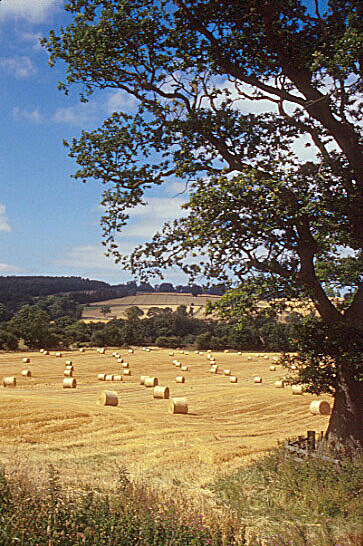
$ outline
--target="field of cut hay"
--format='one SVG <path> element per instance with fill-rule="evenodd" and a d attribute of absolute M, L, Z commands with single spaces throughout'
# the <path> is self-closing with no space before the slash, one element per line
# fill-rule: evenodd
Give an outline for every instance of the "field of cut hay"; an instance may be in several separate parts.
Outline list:
<path fill-rule="evenodd" d="M 292 396 L 291 388 L 277 389 L 273 383 L 283 375 L 283 369 L 270 370 L 273 354 L 267 359 L 244 353 L 213 353 L 220 372 L 212 375 L 206 354 L 169 354 L 170 350 L 154 349 L 148 352 L 136 347 L 134 353 L 117 350 L 129 365 L 131 376 L 124 376 L 122 382 L 100 381 L 97 374 L 122 374 L 124 369 L 108 349 L 102 355 L 94 349 L 64 352 L 60 357 L 38 353 L 0 353 L 1 377 L 16 376 L 16 387 L 0 387 L 0 461 L 9 469 L 20 460 L 28 462 L 30 468 L 40 468 L 49 463 L 55 464 L 70 485 L 104 487 L 118 476 L 118 467 L 125 466 L 132 477 L 150 481 L 157 487 L 179 486 L 201 494 L 209 482 L 221 474 L 234 469 L 275 445 L 278 440 L 303 434 L 309 429 L 324 431 L 330 417 L 310 414 L 308 404 L 317 397 L 307 394 Z M 153 389 L 140 385 L 140 375 L 157 377 L 159 385 L 170 387 L 170 397 L 187 397 L 189 414 L 169 414 L 170 399 L 153 399 Z M 72 360 L 77 388 L 63 389 L 65 361 Z M 117 391 L 118 406 L 97 405 L 96 400 L 102 390 Z M 183 372 L 171 363 L 176 358 L 189 369 Z M 232 384 L 229 376 L 223 375 L 223 369 L 229 369 L 239 382 Z M 175 383 L 175 377 L 183 373 L 186 383 Z M 31 377 L 22 376 L 21 372 L 25 367 L 31 370 Z M 262 384 L 253 383 L 256 376 L 262 376 Z M 25 356 L 30 357 L 30 363 L 22 363 Z"/>
<path fill-rule="evenodd" d="M 85 322 L 106 319 L 102 313 L 102 306 L 110 306 L 110 312 L 107 316 L 107 321 L 113 318 L 125 318 L 125 310 L 133 306 L 137 306 L 143 311 L 145 316 L 151 307 L 156 307 L 164 309 L 169 308 L 175 311 L 179 306 L 184 305 L 190 310 L 192 305 L 193 315 L 199 318 L 204 318 L 204 308 L 208 300 L 214 302 L 218 300 L 221 296 L 205 295 L 192 296 L 192 294 L 182 293 L 164 293 L 139 293 L 134 296 L 130 296 L 97 302 L 84 307 L 82 318 Z"/>

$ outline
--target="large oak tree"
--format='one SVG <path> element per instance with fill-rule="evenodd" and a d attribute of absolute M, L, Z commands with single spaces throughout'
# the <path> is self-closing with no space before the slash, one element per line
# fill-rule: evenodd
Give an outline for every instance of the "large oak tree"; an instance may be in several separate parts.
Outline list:
<path fill-rule="evenodd" d="M 85 181 L 91 177 L 105 183 L 103 228 L 108 252 L 134 271 L 147 275 L 158 274 L 175 263 L 193 276 L 203 274 L 224 281 L 231 278 L 242 285 L 224 300 L 224 309 L 242 313 L 254 298 L 282 295 L 297 298 L 310 297 L 320 317 L 313 327 L 306 324 L 302 342 L 306 350 L 305 368 L 314 367 L 318 378 L 320 366 L 329 377 L 329 382 L 316 380 L 316 392 L 333 389 L 335 400 L 327 435 L 330 442 L 349 448 L 363 445 L 361 421 L 363 308 L 362 257 L 363 166 L 360 99 L 362 88 L 362 3 L 357 0 L 330 0 L 324 13 L 319 1 L 283 0 L 70 0 L 65 7 L 73 16 L 73 23 L 42 41 L 51 53 L 50 64 L 64 59 L 67 66 L 67 80 L 59 85 L 67 92 L 70 85 L 81 84 L 83 101 L 97 88 L 119 90 L 134 99 L 135 112 L 115 111 L 99 128 L 72 141 L 69 152 L 79 165 L 75 178 Z M 164 227 L 145 248 L 137 248 L 126 262 L 117 249 L 117 233 L 127 222 L 130 210 L 144 201 L 145 189 L 183 179 L 190 194 L 186 217 Z M 352 295 L 339 305 L 331 294 L 349 289 Z M 302 143 L 313 152 L 309 161 L 295 151 Z M 205 258 L 197 263 L 189 260 L 195 251 L 205 253 Z M 267 103 L 272 107 L 268 112 L 260 106 Z"/>

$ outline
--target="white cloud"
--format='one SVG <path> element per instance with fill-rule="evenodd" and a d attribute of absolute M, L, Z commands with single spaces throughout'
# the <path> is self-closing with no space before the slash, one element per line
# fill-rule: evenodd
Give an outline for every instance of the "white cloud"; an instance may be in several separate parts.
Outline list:
<path fill-rule="evenodd" d="M 29 32 L 20 32 L 19 35 L 20 39 L 21 39 L 32 44 L 32 49 L 36 51 L 45 51 L 42 47 L 39 40 L 43 36 L 40 34 Z"/>
<path fill-rule="evenodd" d="M 122 111 L 126 112 L 130 112 L 134 110 L 137 103 L 136 99 L 124 91 L 120 90 L 111 91 L 106 101 L 105 105 L 105 109 L 106 113 L 110 115 L 114 112 Z"/>
<path fill-rule="evenodd" d="M 17 120 L 19 120 L 24 119 L 33 123 L 40 123 L 43 119 L 43 117 L 40 112 L 40 108 L 38 107 L 31 111 L 23 109 L 22 110 L 19 106 L 15 106 L 12 110 L 13 117 Z"/>
<path fill-rule="evenodd" d="M 88 270 L 105 271 L 114 271 L 121 268 L 117 267 L 112 260 L 104 256 L 104 247 L 101 245 L 79 245 L 71 248 L 65 252 L 64 256 L 55 260 L 55 263 L 64 266 L 66 266 L 78 271 Z"/>
<path fill-rule="evenodd" d="M 0 4 L 0 20 L 13 17 L 26 19 L 28 22 L 37 23 L 44 21 L 51 11 L 62 4 L 62 0 L 2 0 Z"/>
<path fill-rule="evenodd" d="M 6 210 L 6 206 L 2 204 L 0 204 L 0 231 L 9 232 L 11 231 L 11 228 L 8 221 Z"/>
<path fill-rule="evenodd" d="M 32 76 L 36 74 L 38 70 L 32 61 L 28 56 L 21 56 L 17 57 L 0 57 L 0 68 L 1 68 L 14 76 L 18 79 L 24 79 Z"/>
<path fill-rule="evenodd" d="M 52 117 L 52 121 L 56 123 L 63 124 L 68 124 L 73 125 L 82 126 L 93 121 L 97 118 L 97 107 L 95 103 L 90 102 L 80 105 L 61 108 L 58 108 Z"/>
<path fill-rule="evenodd" d="M 9 265 L 11 264 L 0 263 L 0 273 L 4 273 L 11 274 L 19 273 L 23 271 L 23 269 L 17 266 Z"/>

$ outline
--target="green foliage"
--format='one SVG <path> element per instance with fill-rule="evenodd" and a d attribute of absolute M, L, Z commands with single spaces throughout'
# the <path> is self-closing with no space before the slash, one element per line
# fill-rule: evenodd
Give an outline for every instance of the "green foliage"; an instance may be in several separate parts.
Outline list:
<path fill-rule="evenodd" d="M 308 544 L 307 537 L 315 528 L 316 535 L 313 544 L 335 545 L 334 536 L 338 529 L 354 529 L 359 542 L 361 504 L 360 491 L 361 485 L 362 457 L 357 454 L 356 458 L 343 460 L 338 471 L 334 464 L 308 456 L 303 462 L 297 462 L 281 448 L 266 456 L 218 480 L 211 486 L 216 495 L 219 504 L 227 506 L 239 515 L 247 525 L 256 524 L 261 532 L 262 525 L 264 534 L 293 537 L 293 543 L 286 540 L 286 544 Z M 306 542 L 301 540 L 301 533 L 299 538 L 299 530 L 305 530 Z M 321 534 L 319 543 L 319 529 Z M 345 536 L 348 543 L 347 532 Z"/>
<path fill-rule="evenodd" d="M 158 347 L 163 347 L 176 348 L 181 346 L 182 345 L 181 340 L 181 338 L 177 336 L 160 336 L 156 338 L 155 343 Z"/>
<path fill-rule="evenodd" d="M 293 374 L 294 379 L 291 378 L 291 383 L 301 383 L 305 385 L 306 391 L 314 394 L 327 393 L 334 393 L 337 388 L 337 369 L 342 368 L 349 369 L 353 371 L 355 381 L 363 382 L 363 340 L 361 331 L 341 324 L 328 325 L 319 318 L 309 316 L 293 326 L 292 333 L 299 355 L 285 355 L 281 362 L 290 370 L 293 364 L 298 368 Z"/>
<path fill-rule="evenodd" d="M 0 328 L 0 349 L 12 351 L 12 350 L 16 350 L 18 347 L 19 341 L 19 337 L 13 333 L 10 332 L 5 329 Z"/>

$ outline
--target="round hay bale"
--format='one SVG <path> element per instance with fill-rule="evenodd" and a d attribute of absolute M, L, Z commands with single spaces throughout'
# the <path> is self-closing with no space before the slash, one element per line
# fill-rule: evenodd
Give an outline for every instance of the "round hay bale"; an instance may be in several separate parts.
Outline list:
<path fill-rule="evenodd" d="M 275 362 L 278 362 L 279 360 L 279 358 L 275 356 L 271 359 Z"/>
<path fill-rule="evenodd" d="M 56 352 L 55 356 L 59 358 L 62 357 L 62 353 L 60 352 Z"/>
<path fill-rule="evenodd" d="M 126 376 L 131 376 L 131 372 L 130 369 L 124 369 L 123 371 L 123 375 Z"/>
<path fill-rule="evenodd" d="M 140 385 L 144 385 L 145 379 L 149 376 L 145 376 L 143 375 L 141 376 L 140 377 Z"/>
<path fill-rule="evenodd" d="M 257 376 L 255 377 L 254 378 L 254 383 L 258 384 L 262 383 L 262 377 L 258 376 Z"/>
<path fill-rule="evenodd" d="M 131 354 L 135 352 L 134 351 L 132 348 L 127 351 Z"/>
<path fill-rule="evenodd" d="M 187 365 L 183 365 L 182 367 L 181 365 L 181 371 L 188 371 L 189 369 Z"/>
<path fill-rule="evenodd" d="M 73 375 L 73 369 L 65 369 L 64 372 L 64 376 L 67 377 L 72 377 Z"/>
<path fill-rule="evenodd" d="M 238 382 L 238 378 L 235 376 L 230 376 L 230 382 L 232 383 L 236 383 Z"/>
<path fill-rule="evenodd" d="M 158 378 L 156 377 L 146 377 L 144 381 L 144 386 L 150 388 L 150 387 L 154 387 L 158 385 Z"/>
<path fill-rule="evenodd" d="M 106 373 L 99 373 L 97 377 L 99 379 L 97 380 L 104 381 L 105 381 L 106 375 Z"/>
<path fill-rule="evenodd" d="M 209 372 L 213 374 L 217 374 L 218 372 L 218 366 L 214 365 L 216 366 L 212 366 L 209 371 Z"/>
<path fill-rule="evenodd" d="M 49 351 L 48 350 L 44 350 L 43 353 L 45 355 L 49 355 Z"/>
<path fill-rule="evenodd" d="M 248 361 L 251 361 L 252 359 L 251 355 L 250 357 L 249 355 L 247 358 Z"/>
<path fill-rule="evenodd" d="M 150 348 L 146 348 L 145 350 L 146 352 L 150 352 L 152 350 Z"/>
<path fill-rule="evenodd" d="M 105 381 L 113 381 L 113 376 L 114 378 L 113 374 L 106 374 L 105 377 Z"/>
<path fill-rule="evenodd" d="M 295 395 L 302 395 L 303 393 L 303 387 L 300 385 L 292 385 L 292 394 Z"/>
<path fill-rule="evenodd" d="M 123 364 L 121 363 L 125 363 L 124 362 L 123 358 L 119 358 L 118 357 L 117 362 Z"/>
<path fill-rule="evenodd" d="M 188 351 L 184 351 L 185 356 L 186 355 L 189 355 L 189 352 Z"/>
<path fill-rule="evenodd" d="M 202 356 L 203 354 L 203 352 L 199 352 L 199 355 Z"/>
<path fill-rule="evenodd" d="M 23 357 L 23 363 L 30 363 L 30 358 L 25 357 L 24 359 Z"/>
<path fill-rule="evenodd" d="M 159 386 L 155 386 L 153 392 L 153 397 L 156 399 L 169 399 L 169 393 L 170 395 L 169 388 L 170 387 Z"/>
<path fill-rule="evenodd" d="M 126 369 L 129 368 L 129 364 L 126 362 L 122 362 L 122 368 Z"/>
<path fill-rule="evenodd" d="M 259 358 L 261 355 L 258 353 L 256 353 L 255 356 L 257 358 Z"/>
<path fill-rule="evenodd" d="M 174 356 L 174 352 L 170 352 L 169 355 L 170 356 Z"/>
<path fill-rule="evenodd" d="M 74 371 L 74 368 L 72 364 L 68 365 L 67 366 L 66 364 L 65 369 L 68 369 Z"/>
<path fill-rule="evenodd" d="M 181 367 L 181 362 L 179 361 L 175 361 L 175 366 L 177 367 Z"/>
<path fill-rule="evenodd" d="M 100 354 L 105 354 L 106 350 L 105 348 L 100 348 L 99 351 Z"/>
<path fill-rule="evenodd" d="M 224 353 L 229 353 L 229 351 L 230 350 L 226 349 L 225 348 Z"/>
<path fill-rule="evenodd" d="M 172 398 L 168 410 L 170 414 L 187 414 L 188 412 L 188 402 L 186 398 L 184 397 L 180 397 L 182 398 Z"/>
<path fill-rule="evenodd" d="M 324 400 L 316 400 L 311 402 L 309 408 L 311 413 L 315 415 L 330 415 L 331 411 L 330 403 Z"/>
<path fill-rule="evenodd" d="M 242 355 L 242 352 L 239 352 L 236 354 L 241 355 Z"/>
<path fill-rule="evenodd" d="M 122 375 L 114 375 L 113 380 L 114 381 L 122 381 L 123 379 Z"/>
<path fill-rule="evenodd" d="M 85 347 L 84 349 L 83 347 L 79 349 L 79 353 L 80 352 L 84 353 L 85 351 Z"/>
<path fill-rule="evenodd" d="M 231 374 L 231 370 L 229 369 L 224 369 L 223 374 L 226 376 L 230 376 Z"/>
<path fill-rule="evenodd" d="M 67 366 L 70 365 L 72 365 L 72 360 L 66 360 L 65 363 Z"/>
<path fill-rule="evenodd" d="M 21 375 L 25 377 L 31 377 L 31 370 L 27 369 L 25 369 L 21 371 Z"/>
<path fill-rule="evenodd" d="M 118 396 L 117 392 L 105 390 L 100 393 L 97 398 L 96 403 L 97 405 L 106 406 L 117 406 L 118 404 Z"/>
<path fill-rule="evenodd" d="M 13 376 L 3 377 L 3 386 L 6 387 L 15 387 L 16 385 L 16 378 Z"/>
<path fill-rule="evenodd" d="M 185 383 L 185 377 L 183 376 L 177 376 L 175 380 L 177 384 L 178 383 Z"/>
<path fill-rule="evenodd" d="M 42 353 L 44 353 L 44 349 L 42 347 L 39 352 Z"/>
<path fill-rule="evenodd" d="M 275 388 L 284 388 L 285 386 L 285 382 L 283 380 L 279 380 L 274 383 Z"/>
<path fill-rule="evenodd" d="M 264 358 L 265 360 L 269 360 L 269 356 L 265 355 Z"/>
<path fill-rule="evenodd" d="M 63 379 L 63 388 L 76 388 L 77 384 L 76 380 L 75 378 L 67 377 Z"/>
<path fill-rule="evenodd" d="M 297 369 L 296 365 L 291 365 L 290 369 L 292 370 L 296 370 Z"/>
<path fill-rule="evenodd" d="M 275 365 L 271 365 L 269 368 L 270 371 L 276 371 L 276 366 Z"/>

